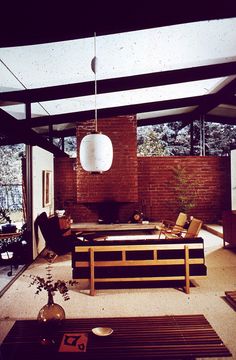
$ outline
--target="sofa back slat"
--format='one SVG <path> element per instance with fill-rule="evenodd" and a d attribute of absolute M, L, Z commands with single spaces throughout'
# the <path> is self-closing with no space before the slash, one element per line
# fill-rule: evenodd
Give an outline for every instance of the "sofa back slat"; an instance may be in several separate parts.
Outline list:
<path fill-rule="evenodd" d="M 154 250 L 152 249 L 159 250 L 184 250 L 185 244 L 170 244 L 166 243 L 168 244 L 160 244 L 134 245 L 109 245 L 99 246 L 93 245 L 94 250 L 97 252 L 118 252 L 123 250 L 128 251 L 135 251 Z M 76 246 L 75 248 L 75 252 L 79 253 L 80 252 L 89 252 L 91 247 L 92 246 Z M 202 243 L 197 244 L 195 243 L 191 244 L 191 243 L 186 244 L 188 245 L 189 249 L 203 249 L 203 246 L 204 247 Z"/>
<path fill-rule="evenodd" d="M 89 244 L 85 243 L 75 247 L 72 257 L 73 275 L 73 279 L 90 279 L 91 293 L 93 296 L 95 292 L 95 282 L 101 282 L 150 281 L 169 280 L 185 280 L 185 289 L 188 294 L 190 286 L 190 279 L 206 276 L 206 271 L 204 251 L 204 242 L 202 238 L 197 238 L 179 241 L 157 241 L 127 242 L 113 241 L 111 242 L 107 241 Z"/>
<path fill-rule="evenodd" d="M 118 261 L 120 260 L 110 261 L 94 261 L 94 266 L 101 267 L 122 266 L 143 266 L 150 265 L 148 266 L 165 265 L 181 265 L 185 264 L 185 260 L 183 259 L 168 259 L 166 260 L 124 260 Z M 75 264 L 76 267 L 88 267 L 90 266 L 90 262 L 88 261 L 76 261 Z M 204 259 L 200 258 L 196 259 L 191 259 L 189 260 L 189 264 L 204 264 Z"/>

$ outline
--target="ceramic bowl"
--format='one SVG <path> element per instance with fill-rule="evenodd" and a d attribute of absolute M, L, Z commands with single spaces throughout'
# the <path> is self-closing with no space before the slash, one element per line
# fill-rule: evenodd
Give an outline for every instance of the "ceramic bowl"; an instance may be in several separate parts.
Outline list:
<path fill-rule="evenodd" d="M 113 329 L 112 329 L 108 327 L 97 327 L 92 329 L 93 334 L 97 335 L 98 336 L 108 336 L 112 334 L 113 333 Z"/>

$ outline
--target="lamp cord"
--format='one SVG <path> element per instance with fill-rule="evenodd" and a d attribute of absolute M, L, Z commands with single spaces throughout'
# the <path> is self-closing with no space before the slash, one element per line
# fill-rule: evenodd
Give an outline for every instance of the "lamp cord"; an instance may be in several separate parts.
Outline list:
<path fill-rule="evenodd" d="M 97 84 L 96 67 L 97 63 L 96 52 L 96 32 L 94 32 L 94 68 L 93 66 L 94 74 L 95 84 L 94 88 L 95 94 L 95 130 L 97 133 Z"/>

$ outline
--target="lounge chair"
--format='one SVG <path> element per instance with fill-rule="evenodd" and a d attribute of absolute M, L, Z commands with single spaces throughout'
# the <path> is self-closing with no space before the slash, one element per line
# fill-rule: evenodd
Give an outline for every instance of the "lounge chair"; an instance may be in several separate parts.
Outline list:
<path fill-rule="evenodd" d="M 199 233 L 203 223 L 201 220 L 194 218 L 193 217 L 189 225 L 188 229 L 186 229 L 178 227 L 169 228 L 160 230 L 160 238 L 163 234 L 166 239 L 171 238 L 193 238 L 197 237 Z"/>
<path fill-rule="evenodd" d="M 160 230 L 160 234 L 164 232 L 174 233 L 177 234 L 184 230 L 184 226 L 187 220 L 187 214 L 180 212 L 175 222 L 168 220 L 162 220 L 161 224 L 158 230 Z"/>
<path fill-rule="evenodd" d="M 74 246 L 74 244 L 77 239 L 76 235 L 63 235 L 64 231 L 60 229 L 59 220 L 57 216 L 48 217 L 45 211 L 36 218 L 35 223 L 35 228 L 36 238 L 38 235 L 38 227 L 39 227 L 46 243 L 46 247 L 53 251 L 58 255 L 66 254 L 72 250 Z"/>

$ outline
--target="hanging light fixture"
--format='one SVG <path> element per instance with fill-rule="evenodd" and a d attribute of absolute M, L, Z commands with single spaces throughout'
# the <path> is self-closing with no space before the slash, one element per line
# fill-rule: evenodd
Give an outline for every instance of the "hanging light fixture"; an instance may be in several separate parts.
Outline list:
<path fill-rule="evenodd" d="M 105 135 L 100 132 L 98 132 L 97 125 L 98 120 L 97 115 L 97 88 L 96 65 L 97 60 L 96 55 L 96 32 L 94 35 L 94 52 L 95 56 L 92 60 L 91 65 L 92 70 L 95 76 L 95 131 L 88 134 L 82 139 L 79 152 L 81 165 L 84 170 L 93 173 L 101 173 L 105 171 L 109 170 L 112 164 L 113 156 L 113 150 L 112 143 L 109 137 Z"/>

